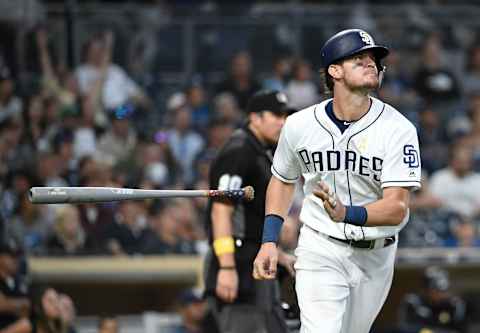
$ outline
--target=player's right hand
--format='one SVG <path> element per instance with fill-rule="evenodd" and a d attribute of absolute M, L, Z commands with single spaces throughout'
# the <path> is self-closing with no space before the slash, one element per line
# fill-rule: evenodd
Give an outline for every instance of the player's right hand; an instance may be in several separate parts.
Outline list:
<path fill-rule="evenodd" d="M 216 294 L 219 298 L 225 302 L 230 303 L 234 301 L 237 297 L 238 291 L 238 272 L 234 269 L 219 269 L 217 275 Z"/>
<path fill-rule="evenodd" d="M 273 279 L 276 277 L 278 258 L 278 252 L 277 245 L 273 242 L 266 242 L 268 243 L 263 243 L 260 249 L 254 262 L 253 273 L 253 277 L 258 280 L 268 280 Z"/>

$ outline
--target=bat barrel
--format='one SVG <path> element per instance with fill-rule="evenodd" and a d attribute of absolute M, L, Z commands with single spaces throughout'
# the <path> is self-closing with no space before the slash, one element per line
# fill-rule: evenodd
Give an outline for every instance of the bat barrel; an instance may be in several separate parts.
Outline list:
<path fill-rule="evenodd" d="M 32 187 L 29 192 L 29 197 L 31 202 L 37 204 L 50 204 L 73 203 L 93 203 L 114 201 L 130 199 L 125 194 L 117 193 L 110 188 L 92 187 Z M 125 191 L 127 189 L 116 189 Z"/>

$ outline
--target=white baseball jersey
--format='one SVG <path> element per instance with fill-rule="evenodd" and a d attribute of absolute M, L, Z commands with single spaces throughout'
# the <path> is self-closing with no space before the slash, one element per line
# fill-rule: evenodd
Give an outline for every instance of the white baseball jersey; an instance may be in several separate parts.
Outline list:
<path fill-rule="evenodd" d="M 311 193 L 318 180 L 325 181 L 345 205 L 366 205 L 382 198 L 382 189 L 388 187 L 408 187 L 413 190 L 420 188 L 421 170 L 418 139 L 416 129 L 412 123 L 391 106 L 371 96 L 372 103 L 369 111 L 360 119 L 350 124 L 343 134 L 327 114 L 325 108 L 330 99 L 317 104 L 289 116 L 282 130 L 279 142 L 274 157 L 272 168 L 272 174 L 283 182 L 294 183 L 302 176 L 305 180 L 304 189 L 305 197 L 300 216 L 301 221 L 317 231 L 337 238 L 359 240 L 369 240 L 396 235 L 408 221 L 409 213 L 399 226 L 362 227 L 349 224 L 333 222 L 324 209 L 322 201 Z"/>

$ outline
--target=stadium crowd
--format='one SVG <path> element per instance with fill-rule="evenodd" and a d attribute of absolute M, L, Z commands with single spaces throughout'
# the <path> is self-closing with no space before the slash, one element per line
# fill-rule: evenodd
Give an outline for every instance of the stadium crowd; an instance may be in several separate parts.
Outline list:
<path fill-rule="evenodd" d="M 28 254 L 39 255 L 131 254 L 200 253 L 205 249 L 203 218 L 206 203 L 204 199 L 187 200 L 179 199 L 172 200 L 55 206 L 35 206 L 28 201 L 28 189 L 32 186 L 105 186 L 166 189 L 203 189 L 208 187 L 207 179 L 209 163 L 235 128 L 241 125 L 245 117 L 244 109 L 249 96 L 261 89 L 280 89 L 286 92 L 293 108 L 300 109 L 322 99 L 322 87 L 311 64 L 305 59 L 283 54 L 273 61 L 271 74 L 262 79 L 255 75 L 250 54 L 244 50 L 234 55 L 223 79 L 216 85 L 205 85 L 199 76 L 195 76 L 182 89 L 171 94 L 159 109 L 151 97 L 112 57 L 114 34 L 110 31 L 93 35 L 85 42 L 82 63 L 71 70 L 61 62 L 53 64 L 47 29 L 40 27 L 34 31 L 40 74 L 37 84 L 26 97 L 19 94 L 11 70 L 3 65 L 0 71 L 0 173 L 1 181 L 0 211 L 4 235 L 18 239 Z M 421 144 L 425 186 L 412 200 L 412 221 L 400 237 L 402 246 L 479 246 L 478 223 L 480 207 L 477 191 L 480 185 L 480 44 L 474 43 L 465 54 L 467 61 L 463 83 L 442 60 L 446 57 L 440 33 L 432 33 L 425 38 L 416 69 L 410 74 L 402 69 L 402 52 L 394 49 L 386 64 L 388 70 L 379 95 L 400 110 L 417 125 Z"/>

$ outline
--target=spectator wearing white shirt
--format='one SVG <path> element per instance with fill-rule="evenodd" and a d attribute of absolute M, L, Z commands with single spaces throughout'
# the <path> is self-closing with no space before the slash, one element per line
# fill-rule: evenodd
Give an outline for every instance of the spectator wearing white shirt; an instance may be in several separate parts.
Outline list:
<path fill-rule="evenodd" d="M 111 56 L 113 44 L 113 34 L 109 31 L 105 36 L 92 38 L 86 45 L 85 56 L 85 62 L 77 68 L 75 73 L 79 86 L 81 94 L 86 95 L 90 94 L 93 90 L 97 90 L 104 108 L 108 110 L 114 109 L 132 101 L 144 107 L 149 108 L 149 103 L 148 99 L 144 94 L 141 89 L 128 75 L 122 68 L 111 62 Z"/>
<path fill-rule="evenodd" d="M 319 96 L 317 87 L 312 80 L 312 72 L 311 65 L 307 62 L 303 60 L 299 60 L 294 64 L 292 80 L 287 85 L 285 91 L 288 97 L 289 107 L 299 110 L 311 105 L 316 104 L 319 100 Z"/>
<path fill-rule="evenodd" d="M 191 112 L 189 108 L 185 106 L 183 106 L 175 110 L 174 119 L 174 128 L 167 132 L 168 139 L 168 144 L 176 161 L 181 167 L 181 180 L 184 185 L 192 185 L 195 179 L 194 164 L 196 158 L 203 149 L 205 144 L 204 139 L 196 132 L 192 129 L 191 122 Z"/>
<path fill-rule="evenodd" d="M 472 166 L 472 150 L 467 146 L 459 143 L 451 147 L 448 167 L 437 171 L 432 174 L 430 182 L 430 191 L 443 202 L 443 206 L 469 219 L 478 219 L 480 216 L 480 198 L 479 194 L 480 184 L 480 174 L 473 171 Z"/>

